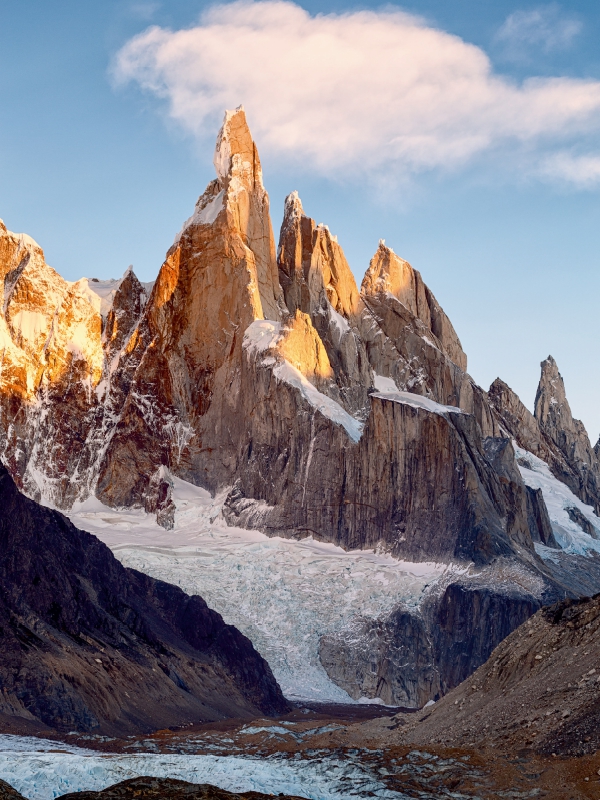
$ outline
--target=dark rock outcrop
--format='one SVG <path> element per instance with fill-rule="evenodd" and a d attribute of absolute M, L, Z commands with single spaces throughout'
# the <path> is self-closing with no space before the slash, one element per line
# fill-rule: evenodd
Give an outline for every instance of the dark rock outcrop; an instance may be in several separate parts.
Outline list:
<path fill-rule="evenodd" d="M 73 793 L 61 796 L 60 800 L 265 800 L 273 795 L 266 795 L 256 792 L 233 793 L 209 784 L 194 784 L 174 779 L 160 778 L 140 777 L 121 782 L 98 792 L 92 791 Z M 279 797 L 285 800 L 303 800 L 298 797 L 280 793 Z"/>
<path fill-rule="evenodd" d="M 0 779 L 0 800 L 26 800 L 23 796 L 7 783 Z"/>
<path fill-rule="evenodd" d="M 565 509 L 570 519 L 576 524 L 587 534 L 596 539 L 598 538 L 597 530 L 587 517 L 583 514 L 581 510 L 575 506 L 565 508 Z"/>
<path fill-rule="evenodd" d="M 13 730 L 21 720 L 24 731 L 33 727 L 113 733 L 139 732 L 190 722 L 286 711 L 287 705 L 269 667 L 245 636 L 228 624 L 198 596 L 189 597 L 178 588 L 123 567 L 96 537 L 78 530 L 61 513 L 41 507 L 19 493 L 5 468 L 0 468 L 0 723 Z"/>
<path fill-rule="evenodd" d="M 527 486 L 527 508 L 529 527 L 532 537 L 535 542 L 539 542 L 549 547 L 558 548 L 541 489 L 537 489 Z"/>
<path fill-rule="evenodd" d="M 466 582 L 450 583 L 440 597 L 433 597 L 419 613 L 400 607 L 383 620 L 357 620 L 349 629 L 321 638 L 320 659 L 329 676 L 355 699 L 362 696 L 382 698 L 385 704 L 420 708 L 431 699 L 437 700 L 458 685 L 487 660 L 494 648 L 507 636 L 541 607 L 541 600 L 517 585 L 501 587 L 472 585 Z"/>

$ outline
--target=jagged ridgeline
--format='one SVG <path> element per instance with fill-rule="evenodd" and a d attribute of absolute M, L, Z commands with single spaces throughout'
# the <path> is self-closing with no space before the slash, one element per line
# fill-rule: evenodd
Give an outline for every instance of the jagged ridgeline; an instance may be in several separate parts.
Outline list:
<path fill-rule="evenodd" d="M 340 246 L 327 228 L 306 216 L 296 192 L 288 196 L 277 254 L 258 154 L 242 109 L 227 114 L 218 138 L 214 161 L 217 172 L 169 251 L 154 286 L 142 285 L 130 269 L 120 282 L 66 282 L 45 263 L 42 250 L 28 237 L 0 229 L 0 276 L 3 281 L 1 404 L 2 451 L 13 476 L 29 495 L 64 509 L 94 493 L 109 506 L 144 506 L 168 526 L 173 518 L 167 471 L 214 491 L 231 486 L 225 512 L 230 522 L 290 536 L 311 534 L 347 547 L 380 547 L 412 559 L 457 558 L 480 562 L 532 548 L 527 493 L 517 473 L 498 466 L 497 438 L 531 432 L 538 446 L 528 446 L 582 499 L 598 508 L 598 462 L 580 423 L 556 417 L 556 406 L 539 395 L 535 422 L 504 385 L 496 382 L 491 398 L 466 374 L 467 359 L 454 328 L 418 272 L 381 242 L 359 290 Z"/>
<path fill-rule="evenodd" d="M 306 215 L 296 192 L 288 196 L 277 250 L 259 158 L 242 109 L 226 113 L 214 156 L 216 174 L 170 248 L 154 285 L 141 284 L 130 269 L 120 281 L 65 281 L 46 263 L 41 249 L 28 237 L 0 229 L 0 278 L 2 282 L 0 401 L 0 444 L 3 459 L 17 484 L 32 498 L 64 510 L 94 494 L 107 506 L 143 508 L 167 528 L 174 524 L 171 474 L 225 496 L 222 513 L 229 524 L 287 537 L 311 536 L 349 548 L 379 548 L 408 561 L 458 562 L 463 572 L 433 589 L 417 612 L 401 605 L 384 621 L 357 620 L 352 630 L 322 638 L 320 660 L 332 679 L 354 696 L 380 696 L 388 702 L 419 704 L 448 690 L 484 662 L 495 645 L 543 603 L 600 589 L 599 547 L 600 468 L 582 423 L 572 418 L 555 361 L 544 361 L 534 416 L 499 379 L 486 394 L 467 374 L 467 359 L 454 328 L 418 272 L 380 241 L 359 289 L 336 237 Z M 379 652 L 374 670 L 369 658 Z"/>
<path fill-rule="evenodd" d="M 290 535 L 311 533 L 348 547 L 383 545 L 395 554 L 418 558 L 463 558 L 483 561 L 531 545 L 525 489 L 516 482 L 508 494 L 485 443 L 501 434 L 500 422 L 516 438 L 502 411 L 513 402 L 509 392 L 494 384 L 493 405 L 465 372 L 467 360 L 453 327 L 417 271 L 381 243 L 358 290 L 340 245 L 327 229 L 306 216 L 296 192 L 287 198 L 277 258 L 258 154 L 241 109 L 226 116 L 214 158 L 217 173 L 170 250 L 150 295 L 130 269 L 119 283 L 66 282 L 45 263 L 43 252 L 31 239 L 1 230 L 0 260 L 3 282 L 2 436 L 5 461 L 25 491 L 65 509 L 94 492 L 108 505 L 143 506 L 169 525 L 171 512 L 165 468 L 212 490 L 233 486 L 226 505 L 230 521 Z M 562 432 L 551 403 L 541 395 L 536 406 L 546 421 L 536 454 L 545 455 L 583 500 L 598 505 L 597 460 L 590 446 L 577 448 L 583 432 L 573 420 Z M 588 468 L 581 479 L 580 461 Z"/>

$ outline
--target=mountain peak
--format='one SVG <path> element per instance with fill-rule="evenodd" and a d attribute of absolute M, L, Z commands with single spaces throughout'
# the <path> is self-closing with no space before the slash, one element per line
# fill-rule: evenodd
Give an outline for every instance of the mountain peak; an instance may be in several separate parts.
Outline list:
<path fill-rule="evenodd" d="M 292 217 L 304 215 L 303 205 L 297 190 L 293 190 L 285 199 L 284 206 L 284 221 Z"/>
<path fill-rule="evenodd" d="M 255 188 L 256 184 L 263 189 L 261 166 L 256 146 L 254 142 L 248 126 L 244 109 L 241 105 L 234 111 L 226 111 L 221 129 L 218 133 L 213 161 L 217 175 L 219 188 L 224 188 L 227 183 L 237 178 L 249 189 Z"/>
<path fill-rule="evenodd" d="M 553 417 L 557 414 L 564 417 L 567 422 L 572 422 L 571 411 L 566 396 L 563 378 L 560 373 L 556 362 L 550 354 L 547 359 L 541 362 L 541 374 L 535 401 L 535 416 L 543 427 L 549 422 L 549 417 Z"/>

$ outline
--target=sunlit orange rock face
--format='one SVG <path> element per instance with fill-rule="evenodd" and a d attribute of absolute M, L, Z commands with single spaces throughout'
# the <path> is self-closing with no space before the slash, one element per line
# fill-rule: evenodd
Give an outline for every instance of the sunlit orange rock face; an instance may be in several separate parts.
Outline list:
<path fill-rule="evenodd" d="M 531 549 L 522 484 L 517 471 L 501 478 L 485 446 L 486 437 L 500 437 L 500 426 L 486 395 L 466 373 L 466 358 L 452 325 L 417 271 L 380 243 L 359 289 L 337 238 L 306 215 L 296 192 L 287 197 L 277 252 L 257 149 L 241 108 L 226 114 L 214 155 L 215 175 L 171 247 L 152 289 L 141 285 L 131 270 L 112 285 L 85 280 L 70 285 L 45 264 L 42 252 L 31 240 L 0 231 L 0 274 L 4 282 L 4 313 L 0 318 L 3 353 L 1 434 L 5 461 L 27 492 L 65 509 L 93 493 L 109 506 L 142 506 L 167 527 L 174 523 L 170 476 L 174 474 L 213 491 L 228 490 L 223 512 L 228 521 L 287 536 L 311 535 L 349 547 L 381 547 L 412 558 L 461 557 L 484 561 L 518 547 Z"/>
<path fill-rule="evenodd" d="M 0 229 L 0 276 L 3 286 L 3 314 L 0 318 L 0 333 L 2 352 L 0 383 L 3 424 L 2 431 L 6 444 L 4 457 L 27 491 L 36 496 L 43 491 L 52 503 L 72 502 L 80 490 L 87 491 L 85 474 L 79 474 L 82 487 L 71 479 L 77 475 L 83 457 L 82 446 L 93 426 L 94 409 L 99 404 L 97 393 L 103 373 L 102 323 L 99 298 L 95 306 L 86 293 L 86 282 L 68 283 L 45 263 L 43 251 L 29 237 L 12 234 L 2 225 Z"/>

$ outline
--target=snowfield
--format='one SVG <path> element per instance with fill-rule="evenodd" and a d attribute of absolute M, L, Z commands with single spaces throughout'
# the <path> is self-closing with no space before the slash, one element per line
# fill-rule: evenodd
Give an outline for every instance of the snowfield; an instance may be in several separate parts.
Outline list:
<path fill-rule="evenodd" d="M 348 694 L 330 680 L 318 659 L 320 637 L 346 627 L 355 615 L 377 618 L 401 603 L 410 608 L 418 608 L 424 596 L 442 576 L 465 570 L 443 564 L 402 562 L 371 551 L 349 551 L 308 538 L 300 541 L 268 537 L 260 532 L 228 527 L 220 517 L 220 498 L 212 498 L 208 492 L 172 477 L 176 507 L 175 528 L 169 532 L 158 526 L 153 517 L 138 510 L 114 511 L 92 497 L 69 514 L 74 524 L 100 537 L 124 565 L 177 585 L 190 594 L 198 594 L 227 621 L 245 633 L 269 663 L 287 698 L 353 703 Z"/>
<path fill-rule="evenodd" d="M 405 795 L 390 790 L 356 757 L 349 756 L 342 759 L 332 756 L 311 759 L 259 758 L 202 755 L 116 754 L 101 754 L 88 750 L 30 737 L 0 735 L 0 777 L 30 800 L 48 800 L 69 792 L 101 790 L 121 781 L 140 776 L 167 777 L 195 783 L 210 783 L 233 792 L 255 791 L 276 795 L 280 793 L 298 795 L 315 800 L 339 800 L 371 797 L 401 800 Z"/>
<path fill-rule="evenodd" d="M 524 483 L 531 487 L 542 491 L 556 541 L 565 552 L 571 554 L 586 555 L 593 551 L 600 553 L 600 541 L 586 533 L 569 516 L 565 509 L 575 507 L 591 522 L 600 538 L 600 518 L 596 516 L 592 507 L 585 504 L 563 483 L 553 476 L 546 462 L 520 447 L 513 441 L 516 456 Z M 536 549 L 542 558 L 552 559 L 557 551 L 537 544 Z"/>

